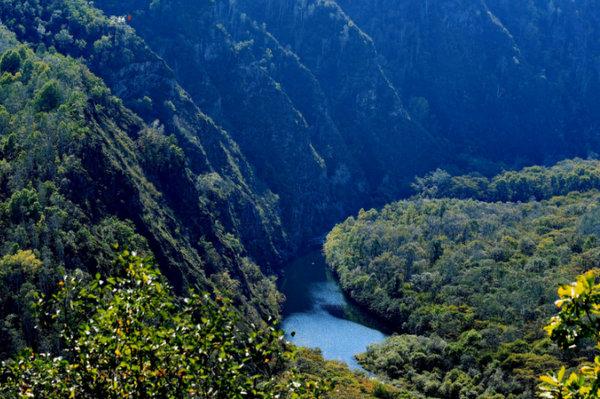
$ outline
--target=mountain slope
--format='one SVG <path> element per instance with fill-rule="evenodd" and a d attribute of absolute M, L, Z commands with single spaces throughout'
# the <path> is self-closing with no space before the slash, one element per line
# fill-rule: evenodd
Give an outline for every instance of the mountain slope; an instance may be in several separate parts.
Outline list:
<path fill-rule="evenodd" d="M 600 75 L 593 63 L 598 11 L 590 2 L 546 1 L 513 3 L 505 1 L 460 1 L 454 0 L 429 2 L 406 0 L 389 7 L 388 2 L 379 0 L 339 0 L 338 2 L 361 28 L 371 37 L 383 59 L 383 66 L 393 82 L 401 88 L 406 102 L 416 118 L 424 118 L 424 124 L 434 133 L 448 138 L 459 155 L 454 161 L 464 170 L 476 170 L 489 173 L 500 166 L 518 167 L 530 164 L 552 163 L 565 158 L 596 153 L 598 148 L 598 103 L 591 91 L 597 90 Z"/>
<path fill-rule="evenodd" d="M 377 64 L 376 55 L 368 39 L 355 29 L 347 49 L 328 58 L 330 72 L 326 72 L 306 49 L 290 46 L 286 34 L 280 27 L 295 22 L 286 20 L 271 25 L 257 3 L 199 2 L 192 5 L 182 1 L 147 2 L 143 1 L 114 2 L 106 1 L 98 3 L 108 14 L 131 15 L 131 25 L 172 67 L 179 80 L 197 103 L 228 130 L 255 167 L 258 175 L 281 198 L 283 223 L 293 243 L 301 243 L 318 235 L 334 221 L 363 205 L 386 198 L 394 198 L 407 189 L 408 183 L 417 172 L 430 169 L 424 155 L 436 147 L 424 130 L 409 120 L 396 94 Z M 324 25 L 321 20 L 313 20 L 311 28 L 297 32 L 309 41 L 317 39 L 314 29 Z M 336 31 L 322 32 L 334 46 L 346 46 Z M 355 78 L 335 82 L 336 76 L 352 73 Z M 363 62 L 361 53 L 355 54 L 351 45 L 355 45 L 367 58 Z M 345 53 L 343 60 L 335 61 L 335 57 Z M 339 28 L 349 21 L 335 22 Z M 357 58 L 364 64 L 353 66 Z M 358 76 L 372 76 L 367 80 Z"/>
<path fill-rule="evenodd" d="M 339 276 L 342 287 L 349 296 L 388 323 L 398 335 L 371 347 L 359 358 L 364 366 L 392 381 L 412 397 L 431 398 L 453 396 L 456 391 L 475 398 L 503 397 L 534 398 L 539 375 L 577 357 L 585 357 L 590 354 L 581 349 L 565 359 L 549 341 L 543 329 L 554 310 L 555 287 L 570 281 L 579 274 L 600 265 L 600 246 L 598 241 L 599 203 L 598 181 L 591 179 L 600 165 L 598 161 L 583 162 L 575 160 L 552 168 L 529 168 L 494 178 L 494 187 L 507 188 L 516 201 L 528 195 L 531 187 L 544 187 L 543 199 L 520 202 L 481 202 L 462 195 L 464 199 L 448 198 L 419 198 L 393 203 L 380 210 L 365 211 L 335 227 L 328 236 L 325 248 L 327 262 Z M 510 180 L 529 184 L 505 184 Z"/>
<path fill-rule="evenodd" d="M 274 38 L 248 18 L 234 12 L 230 15 L 224 15 L 223 4 L 209 5 L 203 1 L 192 5 L 179 1 L 158 2 L 104 2 L 100 4 L 107 13 L 119 15 L 131 13 L 133 27 L 171 66 L 178 79 L 198 104 L 227 129 L 255 168 L 257 174 L 281 199 L 283 223 L 293 243 L 299 244 L 318 235 L 335 220 L 358 206 L 357 195 L 365 195 L 359 171 L 354 163 L 327 112 L 324 97 L 316 80 L 292 52 L 283 49 Z"/>
<path fill-rule="evenodd" d="M 127 25 L 116 18 L 109 18 L 86 2 L 76 0 L 35 3 L 14 0 L 4 0 L 0 5 L 0 18 L 23 40 L 35 45 L 55 46 L 60 52 L 76 57 L 82 57 L 91 70 L 103 79 L 115 95 L 149 123 L 158 120 L 167 135 L 174 135 L 185 154 L 187 171 L 192 174 L 195 187 L 190 187 L 188 202 L 174 187 L 164 192 L 173 203 L 174 209 L 183 211 L 188 205 L 201 201 L 206 197 L 223 225 L 247 245 L 255 258 L 265 265 L 278 264 L 286 250 L 286 240 L 279 224 L 277 199 L 254 176 L 254 171 L 231 138 L 198 109 L 189 96 L 179 85 L 170 69 Z M 168 184 L 169 177 L 167 172 L 164 176 L 157 176 L 156 184 Z"/>
<path fill-rule="evenodd" d="M 34 285 L 22 284 L 15 289 L 24 295 L 28 292 L 51 293 L 64 272 L 79 269 L 91 273 L 97 272 L 110 273 L 113 255 L 112 243 L 116 242 L 156 256 L 163 264 L 163 271 L 178 291 L 191 286 L 232 291 L 241 310 L 251 318 L 277 314 L 279 297 L 272 282 L 264 277 L 257 266 L 248 259 L 242 245 L 226 231 L 197 192 L 193 174 L 185 166 L 184 152 L 159 128 L 147 125 L 112 95 L 100 79 L 75 60 L 47 51 L 34 52 L 18 42 L 2 27 L 0 31 L 1 67 L 0 88 L 0 115 L 2 171 L 0 200 L 1 254 L 3 261 L 22 250 L 31 250 L 44 266 L 33 276 Z M 1 300 L 3 323 L 0 329 L 4 350 L 17 352 L 25 342 L 50 346 L 33 328 L 35 317 L 27 312 L 32 297 L 27 296 L 15 303 L 8 292 Z M 187 207 L 181 209 L 165 190 L 174 190 Z M 160 180 L 165 175 L 168 187 Z M 24 312 L 32 317 L 22 317 Z"/>
<path fill-rule="evenodd" d="M 459 172 L 476 171 L 491 175 L 506 167 L 550 163 L 568 157 L 593 155 L 599 149 L 596 90 L 599 79 L 594 62 L 594 22 L 599 15 L 589 4 L 556 4 L 553 8 L 534 3 L 511 7 L 504 1 L 471 2 L 450 0 L 432 3 L 407 0 L 394 4 L 373 0 L 250 1 L 104 0 L 91 4 L 78 0 L 56 0 L 40 4 L 23 0 L 3 0 L 0 17 L 25 41 L 48 46 L 82 59 L 133 110 L 150 123 L 159 120 L 168 135 L 175 134 L 197 181 L 198 191 L 209 199 L 222 224 L 240 239 L 259 263 L 272 267 L 318 236 L 339 219 L 363 206 L 379 204 L 407 195 L 412 178 L 440 166 Z"/>
<path fill-rule="evenodd" d="M 335 1 L 303 1 L 237 1 L 239 9 L 256 19 L 259 24 L 265 23 L 267 28 L 281 44 L 292 49 L 318 80 L 331 106 L 331 115 L 353 156 L 364 171 L 372 198 L 379 201 L 383 198 L 395 197 L 406 192 L 410 179 L 421 170 L 431 169 L 432 164 L 443 164 L 445 157 L 441 150 L 443 143 L 436 140 L 418 124 L 411 120 L 403 104 L 398 90 L 390 81 L 379 63 L 379 56 L 372 41 L 344 12 Z"/>

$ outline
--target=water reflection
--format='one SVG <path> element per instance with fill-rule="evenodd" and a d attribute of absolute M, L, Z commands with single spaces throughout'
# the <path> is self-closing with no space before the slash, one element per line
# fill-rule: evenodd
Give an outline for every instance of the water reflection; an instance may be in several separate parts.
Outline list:
<path fill-rule="evenodd" d="M 334 279 L 329 272 L 320 251 L 315 251 L 291 263 L 286 269 L 281 288 L 287 299 L 284 308 L 283 327 L 289 340 L 300 346 L 320 348 L 326 359 L 344 361 L 352 368 L 357 369 L 361 368 L 353 357 L 359 353 L 364 352 L 367 346 L 385 339 L 385 334 L 376 328 L 376 324 L 363 312 L 348 302 Z M 292 331 L 296 333 L 294 337 L 290 336 Z"/>

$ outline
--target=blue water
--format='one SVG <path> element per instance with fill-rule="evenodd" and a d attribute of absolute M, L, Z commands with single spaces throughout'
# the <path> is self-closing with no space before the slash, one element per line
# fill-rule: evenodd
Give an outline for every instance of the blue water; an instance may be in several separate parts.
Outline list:
<path fill-rule="evenodd" d="M 316 251 L 294 261 L 286 268 L 281 287 L 282 291 L 286 296 L 283 315 L 283 327 L 288 339 L 295 344 L 301 346 L 320 349 L 326 359 L 343 361 L 354 369 L 360 369 L 360 365 L 356 361 L 354 356 L 365 351 L 368 345 L 382 341 L 386 336 L 366 314 L 348 302 L 328 269 L 320 252 Z"/>

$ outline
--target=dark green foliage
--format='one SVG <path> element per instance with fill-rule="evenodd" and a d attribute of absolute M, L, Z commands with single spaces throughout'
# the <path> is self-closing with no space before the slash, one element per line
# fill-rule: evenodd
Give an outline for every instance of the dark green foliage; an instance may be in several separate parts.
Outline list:
<path fill-rule="evenodd" d="M 584 215 L 581 219 L 579 227 L 579 231 L 584 235 L 588 235 L 592 236 L 596 239 L 600 239 L 600 206 L 596 206 Z"/>
<path fill-rule="evenodd" d="M 505 181 L 507 175 L 511 181 L 530 180 L 532 171 L 557 184 L 554 193 L 550 187 L 542 193 L 544 198 L 569 190 L 584 190 L 542 201 L 496 203 L 454 199 L 418 199 L 390 204 L 380 211 L 365 211 L 334 228 L 327 238 L 325 253 L 328 262 L 339 276 L 342 287 L 351 297 L 389 323 L 401 335 L 369 349 L 360 359 L 366 367 L 395 381 L 408 392 L 425 397 L 453 397 L 455 389 L 468 397 L 485 398 L 489 393 L 518 398 L 533 398 L 539 374 L 559 366 L 561 357 L 542 334 L 542 328 L 553 307 L 554 287 L 567 281 L 586 269 L 598 266 L 599 243 L 593 226 L 600 196 L 596 190 L 588 191 L 589 176 L 597 167 L 595 162 L 574 160 L 549 169 L 534 168 L 494 177 L 493 182 Z M 541 185 L 509 185 L 513 198 L 521 195 L 519 187 L 534 188 Z M 450 176 L 441 181 L 453 181 Z"/>
<path fill-rule="evenodd" d="M 480 175 L 451 176 L 447 171 L 437 170 L 421 178 L 417 178 L 413 186 L 417 196 L 428 198 L 454 198 L 465 199 L 470 198 L 490 202 L 500 201 L 507 202 L 522 202 L 547 199 L 557 195 L 565 195 L 573 191 L 585 191 L 593 189 L 600 189 L 600 161 L 575 159 L 561 162 L 551 167 L 534 166 L 518 171 L 508 171 L 489 179 Z"/>
<path fill-rule="evenodd" d="M 0 259 L 0 307 L 2 317 L 0 323 L 0 356 L 4 358 L 16 351 L 25 347 L 26 343 L 35 341 L 38 337 L 38 331 L 36 331 L 37 315 L 34 305 L 38 297 L 38 285 L 47 275 L 48 271 L 43 269 L 42 262 L 30 251 L 19 251 L 12 255 L 6 255 Z"/>
<path fill-rule="evenodd" d="M 14 49 L 13 50 L 9 50 L 2 54 L 0 58 L 0 72 L 4 73 L 5 72 L 9 73 L 14 74 L 20 70 L 21 64 L 21 58 L 18 50 Z"/>
<path fill-rule="evenodd" d="M 38 219 L 41 209 L 41 207 L 37 191 L 30 188 L 26 188 L 13 193 L 6 203 L 6 214 L 14 223 L 19 223 L 30 218 Z"/>
<path fill-rule="evenodd" d="M 398 398 L 399 391 L 393 386 L 376 380 L 362 373 L 355 373 L 349 370 L 347 365 L 336 361 L 324 361 L 322 356 L 319 350 L 315 349 L 300 348 L 293 364 L 299 373 L 309 379 L 316 380 L 324 379 L 331 383 L 332 388 L 327 394 L 326 399 L 373 399 L 377 398 L 390 399 Z"/>
<path fill-rule="evenodd" d="M 35 108 L 39 111 L 46 112 L 51 111 L 58 107 L 62 100 L 62 95 L 60 85 L 56 80 L 50 80 L 43 85 L 35 95 L 33 100 Z"/>
<path fill-rule="evenodd" d="M 136 143 L 140 153 L 142 154 L 146 170 L 158 179 L 167 179 L 174 174 L 173 171 L 178 170 L 185 169 L 185 155 L 181 149 L 177 145 L 177 140 L 172 136 L 168 137 L 154 129 L 146 129 L 140 136 Z"/>

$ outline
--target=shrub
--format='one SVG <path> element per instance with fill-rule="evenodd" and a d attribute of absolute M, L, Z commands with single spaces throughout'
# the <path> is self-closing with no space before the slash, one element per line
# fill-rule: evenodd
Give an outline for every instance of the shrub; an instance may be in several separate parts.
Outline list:
<path fill-rule="evenodd" d="M 556 302 L 556 306 L 560 309 L 559 313 L 553 317 L 546 329 L 551 339 L 563 349 L 571 351 L 590 340 L 596 343 L 596 349 L 600 344 L 600 286 L 599 281 L 600 271 L 592 270 L 578 277 L 574 283 L 560 287 L 558 291 L 559 298 Z M 540 397 L 551 399 L 591 399 L 600 397 L 600 356 L 596 356 L 592 361 L 581 364 L 578 371 L 567 373 L 567 367 L 562 367 L 557 373 L 541 376 Z"/>
<path fill-rule="evenodd" d="M 103 278 L 98 274 L 90 282 L 77 275 L 69 276 L 59 283 L 60 289 L 53 299 L 39 304 L 52 319 L 47 327 L 60 329 L 64 350 L 61 356 L 24 351 L 17 360 L 6 362 L 0 371 L 0 397 L 81 398 L 212 398 L 216 399 L 273 398 L 279 393 L 290 393 L 290 398 L 319 398 L 323 391 L 319 382 L 290 376 L 288 384 L 280 384 L 275 377 L 291 354 L 282 341 L 283 333 L 272 327 L 259 328 L 245 325 L 239 318 L 230 300 L 217 294 L 191 294 L 183 300 L 175 298 L 150 259 L 144 259 L 126 251 L 117 258 L 115 276 Z M 31 262 L 27 252 L 19 256 Z"/>

